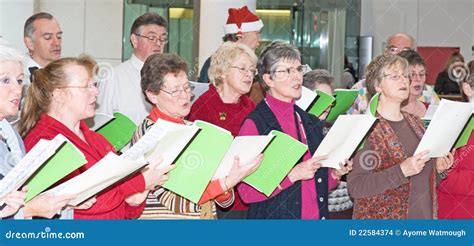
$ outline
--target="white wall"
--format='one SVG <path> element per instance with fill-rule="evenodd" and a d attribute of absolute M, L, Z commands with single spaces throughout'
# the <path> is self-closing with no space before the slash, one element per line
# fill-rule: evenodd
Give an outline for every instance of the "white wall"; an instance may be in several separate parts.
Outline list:
<path fill-rule="evenodd" d="M 62 0 L 39 0 L 39 10 L 51 13 L 59 22 L 63 31 L 63 49 L 62 56 L 76 56 L 85 53 L 91 55 L 99 61 L 105 61 L 113 64 L 117 64 L 121 62 L 122 46 L 121 48 L 123 17 L 123 0 L 70 0 L 66 1 Z"/>
<path fill-rule="evenodd" d="M 34 0 L 0 0 L 0 35 L 12 45 L 18 49 L 26 52 L 27 50 L 23 42 L 23 25 L 27 18 L 33 14 Z"/>
<path fill-rule="evenodd" d="M 14 46 L 22 50 L 27 51 L 22 41 L 23 35 L 23 26 L 26 19 L 34 13 L 41 11 L 51 13 L 58 21 L 63 31 L 62 57 L 77 56 L 83 53 L 87 53 L 95 58 L 99 61 L 109 62 L 114 65 L 121 62 L 122 44 L 123 6 L 123 0 L 16 0 L 0 0 L 0 35 L 7 39 Z"/>
<path fill-rule="evenodd" d="M 441 1 L 425 0 L 419 0 L 419 27 L 420 31 L 418 37 L 418 45 L 423 46 L 436 46 L 459 47 L 461 48 L 461 52 L 465 58 L 466 62 L 474 59 L 474 54 L 472 54 L 472 46 L 474 46 L 474 0 L 445 0 Z"/>
<path fill-rule="evenodd" d="M 361 36 L 374 36 L 374 57 L 382 53 L 382 44 L 390 34 L 397 32 L 406 32 L 413 36 L 416 40 L 418 46 L 434 46 L 457 47 L 461 47 L 461 52 L 467 61 L 473 60 L 474 56 L 471 49 L 474 44 L 474 0 L 401 0 L 397 1 L 387 0 L 362 0 L 361 13 Z"/>

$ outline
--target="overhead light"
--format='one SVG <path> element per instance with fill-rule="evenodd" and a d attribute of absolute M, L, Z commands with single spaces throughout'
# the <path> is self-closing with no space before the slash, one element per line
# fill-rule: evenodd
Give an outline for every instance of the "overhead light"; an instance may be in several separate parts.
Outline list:
<path fill-rule="evenodd" d="M 264 9 L 257 9 L 256 12 L 257 14 L 266 15 L 280 16 L 284 16 L 289 17 L 291 15 L 291 11 L 289 10 L 282 10 Z"/>
<path fill-rule="evenodd" d="M 169 8 L 169 17 L 173 19 L 179 19 L 183 18 L 187 19 L 192 18 L 193 14 L 193 10 L 188 8 Z"/>

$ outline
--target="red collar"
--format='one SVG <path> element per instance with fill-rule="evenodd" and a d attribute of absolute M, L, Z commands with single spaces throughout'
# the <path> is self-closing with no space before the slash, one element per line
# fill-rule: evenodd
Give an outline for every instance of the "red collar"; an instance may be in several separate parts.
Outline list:
<path fill-rule="evenodd" d="M 149 119 L 155 122 L 159 119 L 162 119 L 171 122 L 179 124 L 185 124 L 183 119 L 181 118 L 176 118 L 168 115 L 161 111 L 155 106 L 154 106 L 152 110 L 148 116 Z"/>

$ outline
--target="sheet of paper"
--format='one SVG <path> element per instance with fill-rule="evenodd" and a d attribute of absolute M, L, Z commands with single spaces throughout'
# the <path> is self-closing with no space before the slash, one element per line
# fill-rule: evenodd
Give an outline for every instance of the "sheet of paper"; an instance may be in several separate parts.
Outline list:
<path fill-rule="evenodd" d="M 430 150 L 429 157 L 441 157 L 445 155 L 450 151 L 472 114 L 472 107 L 470 103 L 458 102 L 442 99 L 429 125 L 414 154 L 415 155 L 425 150 Z"/>
<path fill-rule="evenodd" d="M 5 196 L 11 192 L 19 189 L 47 160 L 56 153 L 56 150 L 62 146 L 67 140 L 63 135 L 60 134 L 50 141 L 42 139 L 32 148 L 2 180 L 0 180 L 0 206 L 3 205 Z"/>
<path fill-rule="evenodd" d="M 235 156 L 239 156 L 240 162 L 240 166 L 244 166 L 250 164 L 267 146 L 272 140 L 275 136 L 270 134 L 266 136 L 239 136 L 235 138 L 220 164 L 213 177 L 212 180 L 214 180 L 226 177 L 230 172 L 233 165 Z"/>
<path fill-rule="evenodd" d="M 64 137 L 60 146 L 55 152 L 26 182 L 25 184 L 28 188 L 25 200 L 27 202 L 75 170 L 87 163 L 84 154 L 73 144 Z"/>
<path fill-rule="evenodd" d="M 177 156 L 199 129 L 198 127 L 178 124 L 159 119 L 134 145 L 122 154 L 122 157 L 131 160 L 135 160 L 146 156 L 150 161 L 158 155 L 163 156 L 164 160 L 161 165 L 164 166 L 171 164 Z M 173 153 L 172 150 L 176 150 Z"/>
<path fill-rule="evenodd" d="M 329 167 L 339 169 L 339 163 L 343 163 L 345 160 L 350 158 L 377 119 L 373 116 L 368 114 L 363 114 L 361 115 L 343 115 L 339 116 L 315 152 L 313 156 L 319 156 L 328 155 L 327 159 L 321 162 L 323 167 Z"/>
<path fill-rule="evenodd" d="M 148 163 L 143 159 L 136 160 L 134 161 L 128 160 L 119 156 L 114 153 L 110 152 L 102 159 L 86 171 L 79 175 L 67 181 L 48 191 L 56 195 L 72 194 L 76 195 L 76 198 L 70 201 L 69 205 L 76 206 L 105 189 L 145 166 Z"/>
<path fill-rule="evenodd" d="M 175 162 L 177 157 L 183 152 L 193 138 L 200 130 L 200 128 L 196 126 L 190 126 L 182 125 L 183 127 L 179 129 L 169 130 L 166 133 L 158 142 L 152 150 L 145 155 L 147 160 L 154 160 L 161 156 L 163 160 L 159 167 L 163 167 L 171 165 Z"/>
<path fill-rule="evenodd" d="M 302 94 L 300 98 L 295 102 L 297 106 L 306 111 L 313 103 L 316 99 L 317 97 L 317 93 L 303 86 L 302 89 Z"/>

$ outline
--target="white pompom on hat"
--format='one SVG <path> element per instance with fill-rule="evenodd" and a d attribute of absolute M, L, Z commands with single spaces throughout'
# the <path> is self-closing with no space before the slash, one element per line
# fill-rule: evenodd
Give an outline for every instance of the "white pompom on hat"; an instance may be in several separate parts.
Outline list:
<path fill-rule="evenodd" d="M 264 26 L 260 18 L 250 11 L 247 6 L 240 8 L 232 8 L 228 9 L 228 18 L 225 26 L 224 27 L 225 34 L 237 34 L 237 36 L 241 36 L 245 32 L 258 31 Z"/>

